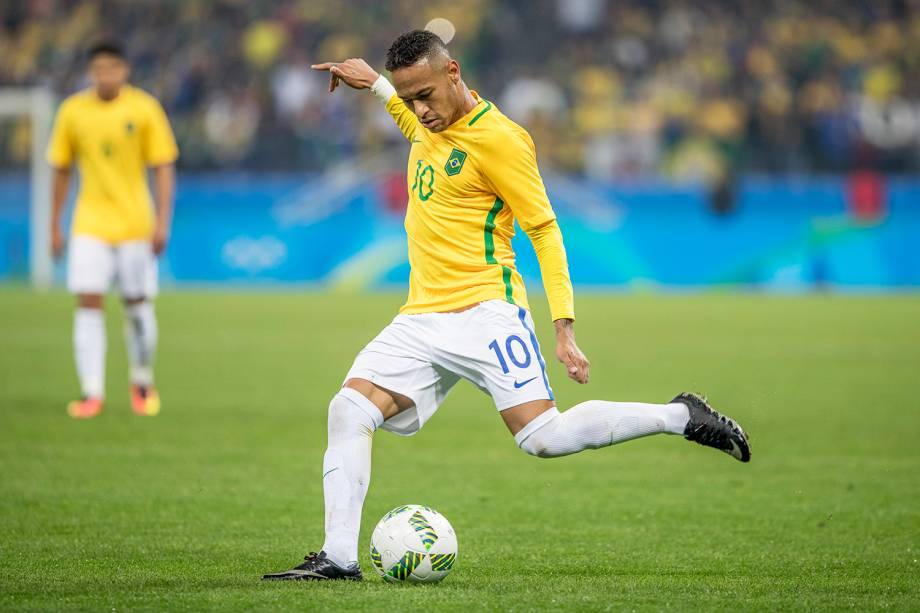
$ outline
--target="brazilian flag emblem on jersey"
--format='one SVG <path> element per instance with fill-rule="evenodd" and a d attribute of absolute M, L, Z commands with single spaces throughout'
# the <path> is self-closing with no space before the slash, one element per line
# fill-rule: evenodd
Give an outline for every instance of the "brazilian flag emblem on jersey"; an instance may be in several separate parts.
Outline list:
<path fill-rule="evenodd" d="M 466 158 L 467 158 L 467 154 L 459 149 L 454 148 L 451 153 L 445 165 L 445 172 L 450 176 L 454 176 L 460 173 Z"/>

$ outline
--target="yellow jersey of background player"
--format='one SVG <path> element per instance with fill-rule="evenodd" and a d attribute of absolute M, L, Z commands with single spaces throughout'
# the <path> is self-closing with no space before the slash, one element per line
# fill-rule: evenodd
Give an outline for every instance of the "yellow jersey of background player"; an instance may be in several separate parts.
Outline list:
<path fill-rule="evenodd" d="M 711 409 L 702 397 L 685 392 L 665 405 L 591 400 L 559 413 L 511 248 L 515 218 L 534 244 L 556 329 L 556 354 L 573 380 L 587 384 L 589 363 L 575 342 L 573 296 L 561 233 L 538 171 L 534 146 L 528 134 L 463 82 L 459 65 L 436 34 L 417 30 L 401 35 L 387 51 L 387 68 L 393 76 L 393 85 L 361 59 L 313 65 L 315 69 L 331 71 L 330 92 L 342 81 L 355 89 L 369 89 L 380 98 L 410 143 L 407 180 L 410 194 L 405 224 L 411 270 L 408 300 L 394 320 L 358 354 L 342 386 L 329 405 L 328 444 L 322 468 L 326 521 L 324 547 L 290 570 L 263 576 L 269 580 L 361 579 L 357 550 L 361 514 L 370 476 L 372 434 L 378 427 L 403 435 L 414 434 L 427 422 L 459 379 L 467 379 L 490 396 L 518 446 L 527 453 L 544 458 L 562 456 L 658 433 L 679 434 L 748 462 L 751 453 L 743 429 Z"/>
<path fill-rule="evenodd" d="M 112 42 L 99 42 L 88 51 L 88 73 L 92 86 L 65 99 L 57 112 L 47 157 L 54 170 L 51 236 L 54 257 L 63 255 L 65 243 L 61 220 L 74 162 L 79 168 L 80 186 L 72 222 L 68 252 L 67 281 L 69 290 L 78 297 L 73 336 L 75 359 L 82 392 L 81 399 L 68 404 L 68 414 L 77 419 L 97 416 L 103 409 L 106 341 L 102 307 L 103 296 L 115 281 L 125 302 L 126 332 L 130 364 L 131 406 L 136 415 L 152 416 L 160 412 L 160 399 L 153 380 L 153 362 L 158 334 L 152 299 L 157 295 L 157 257 L 167 244 L 172 214 L 177 146 L 164 110 L 153 96 L 126 83 L 131 71 L 120 46 Z M 148 167 L 153 169 L 156 197 L 155 210 L 147 180 Z"/>

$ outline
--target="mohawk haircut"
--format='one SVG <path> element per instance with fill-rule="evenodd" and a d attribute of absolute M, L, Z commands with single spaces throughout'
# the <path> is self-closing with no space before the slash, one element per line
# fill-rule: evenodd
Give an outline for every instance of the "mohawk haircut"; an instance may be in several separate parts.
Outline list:
<path fill-rule="evenodd" d="M 121 44 L 115 40 L 105 39 L 96 42 L 87 50 L 86 55 L 87 61 L 91 61 L 100 55 L 109 55 L 125 60 L 125 53 Z"/>
<path fill-rule="evenodd" d="M 391 72 L 398 69 L 411 66 L 426 58 L 431 58 L 435 53 L 442 52 L 448 54 L 446 45 L 438 35 L 426 30 L 413 30 L 402 34 L 395 40 L 387 51 L 385 68 Z"/>

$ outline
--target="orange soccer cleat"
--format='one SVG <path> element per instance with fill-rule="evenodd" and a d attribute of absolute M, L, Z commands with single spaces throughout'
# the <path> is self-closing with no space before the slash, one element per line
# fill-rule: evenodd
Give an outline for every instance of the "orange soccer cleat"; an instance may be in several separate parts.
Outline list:
<path fill-rule="evenodd" d="M 88 419 L 99 415 L 103 409 L 103 402 L 101 398 L 88 397 L 80 400 L 70 402 L 67 407 L 67 412 L 70 417 L 77 419 Z"/>
<path fill-rule="evenodd" d="M 133 384 L 131 387 L 131 403 L 133 412 L 137 415 L 144 416 L 156 416 L 160 411 L 160 399 L 158 393 L 154 387 Z"/>

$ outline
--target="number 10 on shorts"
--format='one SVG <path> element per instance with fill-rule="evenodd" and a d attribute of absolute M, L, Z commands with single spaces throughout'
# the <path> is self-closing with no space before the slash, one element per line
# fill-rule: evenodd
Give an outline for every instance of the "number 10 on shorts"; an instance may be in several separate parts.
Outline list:
<path fill-rule="evenodd" d="M 522 369 L 527 368 L 531 362 L 531 355 L 527 345 L 519 336 L 512 334 L 505 341 L 504 345 L 505 353 L 513 365 Z M 487 346 L 494 351 L 499 364 L 505 374 L 510 372 L 507 362 L 497 339 L 495 339 Z M 519 360 L 519 355 L 523 356 Z"/>

